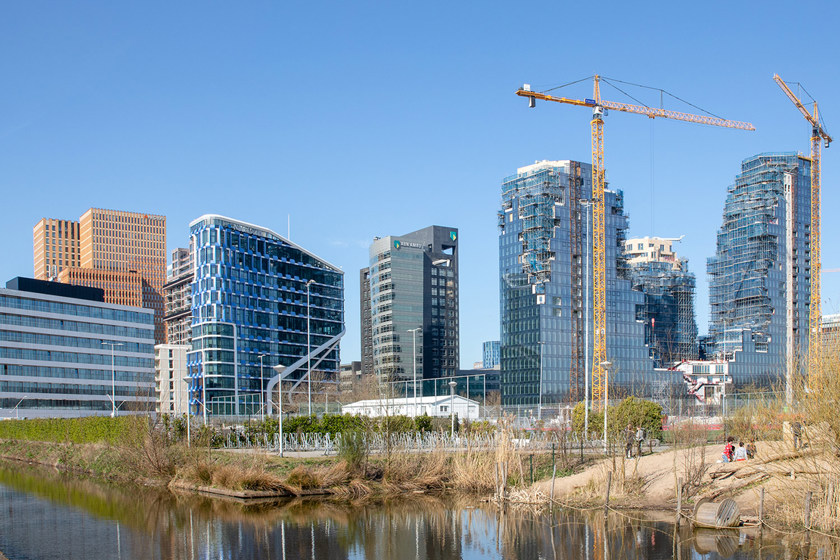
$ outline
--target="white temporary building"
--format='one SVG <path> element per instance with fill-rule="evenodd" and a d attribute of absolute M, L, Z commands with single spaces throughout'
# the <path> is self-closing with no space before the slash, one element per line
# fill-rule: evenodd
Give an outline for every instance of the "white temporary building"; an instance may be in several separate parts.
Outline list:
<path fill-rule="evenodd" d="M 376 399 L 359 401 L 342 406 L 342 413 L 372 417 L 403 415 L 411 417 L 426 415 L 434 417 L 448 417 L 454 412 L 461 419 L 478 420 L 480 413 L 479 402 L 456 395 L 454 396 L 441 396 L 429 396 L 413 398 Z"/>

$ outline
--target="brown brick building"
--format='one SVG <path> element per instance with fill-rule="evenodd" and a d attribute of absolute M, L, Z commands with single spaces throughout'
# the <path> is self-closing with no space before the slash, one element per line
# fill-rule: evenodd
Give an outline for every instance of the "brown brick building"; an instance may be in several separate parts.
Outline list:
<path fill-rule="evenodd" d="M 163 286 L 166 281 L 166 216 L 91 208 L 83 214 L 78 222 L 48 219 L 42 219 L 33 229 L 35 276 L 40 279 L 57 279 L 62 282 L 105 289 L 105 302 L 143 307 L 155 311 L 155 343 L 166 343 L 166 333 L 163 320 L 164 315 Z"/>
<path fill-rule="evenodd" d="M 33 246 L 34 278 L 41 280 L 54 280 L 62 270 L 68 267 L 80 267 L 81 254 L 80 249 L 80 223 L 76 221 L 42 218 L 33 229 Z"/>

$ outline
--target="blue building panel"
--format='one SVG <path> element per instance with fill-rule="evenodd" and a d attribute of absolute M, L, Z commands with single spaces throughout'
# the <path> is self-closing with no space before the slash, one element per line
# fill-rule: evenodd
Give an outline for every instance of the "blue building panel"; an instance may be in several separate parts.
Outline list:
<path fill-rule="evenodd" d="M 344 331 L 344 296 L 343 271 L 267 229 L 217 215 L 208 215 L 195 220 L 190 227 L 191 242 L 195 248 L 195 273 L 192 285 L 192 350 L 188 355 L 191 408 L 198 414 L 205 399 L 210 413 L 243 415 L 257 412 L 263 388 L 274 374 L 271 366 L 291 364 Z M 339 349 L 337 345 L 322 359 L 312 359 L 313 369 L 321 379 L 336 381 L 339 370 Z M 291 375 L 292 379 L 305 374 L 305 369 Z"/>

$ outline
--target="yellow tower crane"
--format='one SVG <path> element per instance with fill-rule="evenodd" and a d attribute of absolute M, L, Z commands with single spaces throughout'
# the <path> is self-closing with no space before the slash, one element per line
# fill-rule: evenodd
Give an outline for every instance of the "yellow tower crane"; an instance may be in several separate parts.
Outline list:
<path fill-rule="evenodd" d="M 810 216 L 811 220 L 810 237 L 810 287 L 808 379 L 811 386 L 817 383 L 820 365 L 821 290 L 821 224 L 820 220 L 821 208 L 821 140 L 827 149 L 833 140 L 820 123 L 817 102 L 813 101 L 813 115 L 805 106 L 778 74 L 774 74 L 774 80 L 812 126 L 811 143 L 811 201 Z"/>
<path fill-rule="evenodd" d="M 594 75 L 593 98 L 581 100 L 564 98 L 533 91 L 526 85 L 516 91 L 516 95 L 529 98 L 529 107 L 534 107 L 537 99 L 592 108 L 593 112 L 591 123 L 592 161 L 593 247 L 593 315 L 592 404 L 599 409 L 607 391 L 608 378 L 606 366 L 610 364 L 607 360 L 606 318 L 605 205 L 604 191 L 605 185 L 604 148 L 603 137 L 604 117 L 609 109 L 648 116 L 650 118 L 665 118 L 689 122 L 752 131 L 756 130 L 752 124 L 745 122 L 733 121 L 711 116 L 704 116 L 657 108 L 603 100 L 600 95 L 600 76 Z"/>

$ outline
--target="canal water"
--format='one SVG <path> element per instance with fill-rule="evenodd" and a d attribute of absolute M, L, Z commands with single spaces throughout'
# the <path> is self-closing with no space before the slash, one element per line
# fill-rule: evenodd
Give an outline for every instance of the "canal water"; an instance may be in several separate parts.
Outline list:
<path fill-rule="evenodd" d="M 736 530 L 726 532 L 698 531 L 649 518 L 641 520 L 641 514 L 604 516 L 600 511 L 587 512 L 560 510 L 550 513 L 508 508 L 504 511 L 472 500 L 444 500 L 418 495 L 374 505 L 338 503 L 326 500 L 295 500 L 249 505 L 188 495 L 178 496 L 159 490 L 120 487 L 99 482 L 69 478 L 50 471 L 0 462 L 0 551 L 10 560 L 47 559 L 277 559 L 286 560 L 309 559 L 440 559 L 570 559 L 600 560 L 623 559 L 757 559 L 836 558 L 832 543 L 806 543 L 801 537 L 771 539 L 771 535 Z"/>

